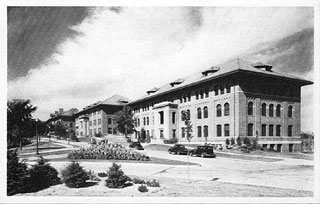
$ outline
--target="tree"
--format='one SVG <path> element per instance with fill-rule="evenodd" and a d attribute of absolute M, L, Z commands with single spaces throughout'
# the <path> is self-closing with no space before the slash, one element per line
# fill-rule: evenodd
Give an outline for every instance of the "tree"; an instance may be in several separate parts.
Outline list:
<path fill-rule="evenodd" d="M 54 126 L 54 130 L 55 134 L 60 136 L 62 137 L 66 137 L 68 132 L 67 133 L 67 129 L 61 122 L 57 122 Z"/>
<path fill-rule="evenodd" d="M 30 104 L 30 100 L 19 99 L 15 99 L 7 102 L 7 120 L 8 138 L 9 142 L 14 141 L 18 141 L 20 148 L 21 150 L 22 148 L 22 141 L 23 133 L 27 131 L 29 123 L 32 118 L 32 114 L 37 108 Z"/>
<path fill-rule="evenodd" d="M 192 134 L 193 130 L 192 129 L 192 125 L 190 120 L 190 116 L 188 112 L 183 111 L 182 114 L 182 118 L 184 122 L 185 125 L 186 137 L 190 145 L 190 142 L 193 136 Z M 189 148 L 188 150 L 187 158 L 188 160 L 188 179 L 190 183 L 189 163 Z"/>
<path fill-rule="evenodd" d="M 117 130 L 121 133 L 125 134 L 126 139 L 127 137 L 127 135 L 133 133 L 134 129 L 134 124 L 133 113 L 132 109 L 128 106 L 124 106 L 122 110 L 115 113 L 115 119 L 117 126 Z"/>

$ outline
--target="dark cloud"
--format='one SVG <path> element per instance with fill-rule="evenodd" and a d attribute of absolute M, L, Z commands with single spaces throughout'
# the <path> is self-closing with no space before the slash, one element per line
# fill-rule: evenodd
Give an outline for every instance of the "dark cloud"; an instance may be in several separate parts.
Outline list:
<path fill-rule="evenodd" d="M 72 37 L 78 34 L 69 27 L 78 24 L 91 13 L 92 8 L 84 7 L 8 7 L 8 37 L 8 80 L 11 80 L 17 77 L 24 76 L 28 73 L 29 70 L 38 66 L 46 62 L 51 55 L 55 52 L 58 45 L 67 38 Z"/>
<path fill-rule="evenodd" d="M 251 58 L 258 59 L 259 57 L 267 60 L 265 62 L 276 66 L 277 70 L 294 74 L 304 74 L 309 72 L 313 69 L 314 59 L 313 61 L 314 53 L 314 29 L 310 28 L 276 41 L 257 46 L 252 53 L 246 57 Z"/>

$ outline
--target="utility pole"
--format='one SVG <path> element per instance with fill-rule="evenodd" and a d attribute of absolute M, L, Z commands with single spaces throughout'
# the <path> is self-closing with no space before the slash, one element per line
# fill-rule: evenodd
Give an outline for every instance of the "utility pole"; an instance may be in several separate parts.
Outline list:
<path fill-rule="evenodd" d="M 38 145 L 39 147 L 38 134 L 38 127 L 37 122 L 38 124 L 38 119 L 36 119 L 36 154 L 39 155 L 39 148 Z"/>

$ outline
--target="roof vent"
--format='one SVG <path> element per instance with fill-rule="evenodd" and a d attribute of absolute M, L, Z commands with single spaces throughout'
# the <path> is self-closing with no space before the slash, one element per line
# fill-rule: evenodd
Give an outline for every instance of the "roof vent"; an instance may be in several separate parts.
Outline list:
<path fill-rule="evenodd" d="M 253 67 L 259 69 L 265 69 L 263 70 L 267 71 L 271 72 L 272 66 L 267 64 L 264 64 L 260 62 L 259 62 L 252 64 Z"/>
<path fill-rule="evenodd" d="M 206 76 L 210 73 L 214 73 L 220 70 L 220 68 L 215 66 L 213 66 L 208 69 L 202 72 L 202 75 L 205 76 Z"/>
<path fill-rule="evenodd" d="M 178 79 L 170 83 L 170 84 L 173 88 L 175 84 L 176 85 L 180 84 L 184 82 L 184 79 L 180 79 L 182 78 Z"/>
<path fill-rule="evenodd" d="M 155 92 L 159 90 L 159 89 L 155 87 L 150 90 L 146 92 L 148 93 L 146 94 L 150 95 L 150 94 Z"/>

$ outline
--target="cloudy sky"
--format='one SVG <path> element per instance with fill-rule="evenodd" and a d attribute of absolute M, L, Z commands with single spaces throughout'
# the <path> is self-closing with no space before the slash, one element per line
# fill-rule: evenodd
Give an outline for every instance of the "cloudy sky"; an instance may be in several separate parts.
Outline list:
<path fill-rule="evenodd" d="M 48 119 L 49 114 L 60 107 L 67 109 L 75 107 L 79 109 L 98 100 L 104 99 L 114 94 L 118 94 L 134 99 L 144 94 L 150 88 L 160 86 L 169 81 L 198 71 L 236 57 L 240 57 L 253 62 L 260 61 L 274 65 L 274 70 L 282 71 L 308 79 L 313 81 L 313 8 L 309 7 L 168 7 L 49 7 L 9 7 L 8 12 L 8 99 L 19 98 L 29 98 L 38 109 L 35 116 L 43 120 Z M 312 116 L 313 86 L 302 88 L 302 130 L 312 131 Z"/>

